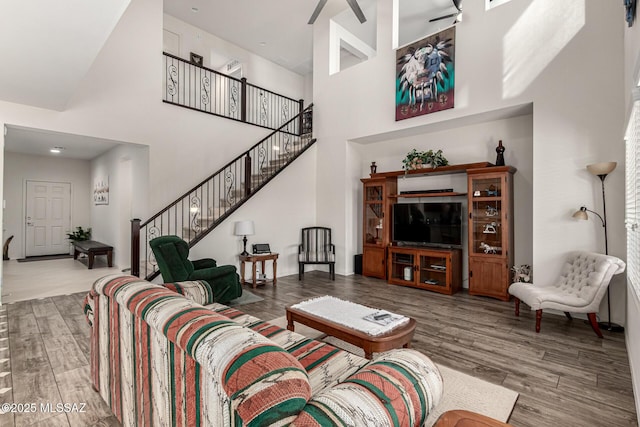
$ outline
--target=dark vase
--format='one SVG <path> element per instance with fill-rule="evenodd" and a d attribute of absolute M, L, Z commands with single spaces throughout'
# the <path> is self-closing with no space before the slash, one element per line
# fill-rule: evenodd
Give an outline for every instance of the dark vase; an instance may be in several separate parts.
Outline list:
<path fill-rule="evenodd" d="M 495 164 L 497 166 L 503 166 L 505 165 L 504 154 L 505 148 L 502 143 L 502 140 L 500 140 L 498 146 L 499 147 L 496 147 L 497 156 Z"/>
<path fill-rule="evenodd" d="M 375 174 L 377 170 L 377 166 L 375 161 L 371 163 L 370 168 L 371 174 Z"/>

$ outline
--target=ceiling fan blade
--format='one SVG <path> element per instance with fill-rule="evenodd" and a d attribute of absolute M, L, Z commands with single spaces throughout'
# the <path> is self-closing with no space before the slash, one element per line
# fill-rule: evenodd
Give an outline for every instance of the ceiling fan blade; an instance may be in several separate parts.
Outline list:
<path fill-rule="evenodd" d="M 462 0 L 452 0 L 455 7 L 461 12 L 461 6 Z"/>
<path fill-rule="evenodd" d="M 308 22 L 308 24 L 313 24 L 319 15 L 321 11 L 327 2 L 327 0 L 319 0 L 317 5 L 310 18 Z"/>
<path fill-rule="evenodd" d="M 433 22 L 441 20 L 446 19 L 453 17 L 455 17 L 461 12 L 457 12 L 455 13 L 435 18 L 429 20 L 429 22 Z"/>
<path fill-rule="evenodd" d="M 362 23 L 366 22 L 366 18 L 359 5 L 356 0 L 346 0 L 349 5 L 356 16 L 360 22 L 361 23 Z"/>

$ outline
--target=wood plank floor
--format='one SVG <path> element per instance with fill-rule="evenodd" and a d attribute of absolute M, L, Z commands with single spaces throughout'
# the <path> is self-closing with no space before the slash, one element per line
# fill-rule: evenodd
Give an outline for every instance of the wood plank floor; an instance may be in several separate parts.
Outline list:
<path fill-rule="evenodd" d="M 334 282 L 328 280 L 328 273 L 311 272 L 299 283 L 296 275 L 279 278 L 277 287 L 262 287 L 251 291 L 263 297 L 264 301 L 240 306 L 241 310 L 266 320 L 283 316 L 285 306 L 313 296 L 330 295 L 416 317 L 418 325 L 412 346 L 430 356 L 434 361 L 519 392 L 520 396 L 510 419 L 511 425 L 522 426 L 638 426 L 624 335 L 604 332 L 604 339 L 598 339 L 587 323 L 578 319 L 569 322 L 564 316 L 544 315 L 540 335 L 534 332 L 535 315 L 523 309 L 520 318 L 513 317 L 513 304 L 482 297 L 474 297 L 462 292 L 450 297 L 416 289 L 388 285 L 384 281 L 356 276 L 337 276 Z M 13 402 L 86 403 L 86 412 L 72 414 L 36 413 L 0 415 L 0 426 L 118 426 L 118 422 L 90 385 L 88 364 L 89 356 L 89 330 L 82 313 L 83 292 L 70 295 L 18 302 L 0 307 L 0 403 Z"/>

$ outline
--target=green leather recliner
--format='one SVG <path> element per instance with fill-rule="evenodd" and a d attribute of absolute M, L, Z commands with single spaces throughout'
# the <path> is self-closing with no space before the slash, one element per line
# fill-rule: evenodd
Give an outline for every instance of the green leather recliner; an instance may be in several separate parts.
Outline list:
<path fill-rule="evenodd" d="M 209 258 L 193 261 L 188 260 L 189 248 L 187 243 L 176 235 L 169 235 L 152 239 L 149 243 L 155 257 L 164 282 L 168 283 L 192 280 L 204 280 L 211 286 L 215 301 L 224 304 L 242 295 L 242 288 L 235 266 L 230 265 L 218 266 L 214 259 Z"/>

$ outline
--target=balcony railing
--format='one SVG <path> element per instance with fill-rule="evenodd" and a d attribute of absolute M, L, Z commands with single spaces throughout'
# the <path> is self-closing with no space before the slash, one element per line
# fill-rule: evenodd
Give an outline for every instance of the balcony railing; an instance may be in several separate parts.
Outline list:
<path fill-rule="evenodd" d="M 251 124 L 273 130 L 278 130 L 280 126 L 301 113 L 303 109 L 303 100 L 295 100 L 249 83 L 246 78 L 237 79 L 211 69 L 190 62 L 170 54 L 163 52 L 164 70 L 164 88 L 163 101 L 172 104 L 199 111 Z M 300 134 L 300 129 L 292 129 L 292 134 Z"/>

